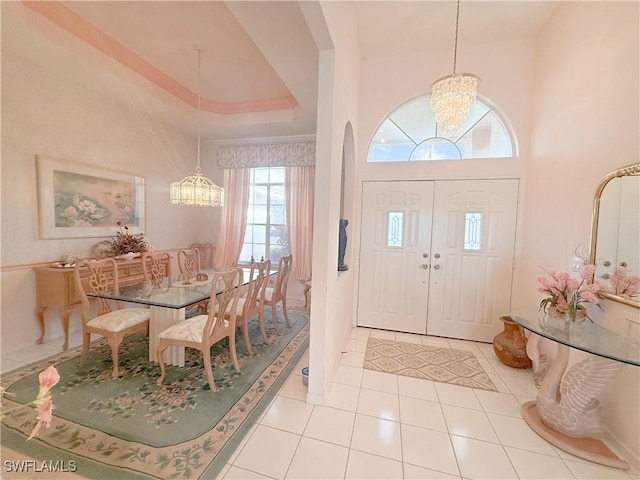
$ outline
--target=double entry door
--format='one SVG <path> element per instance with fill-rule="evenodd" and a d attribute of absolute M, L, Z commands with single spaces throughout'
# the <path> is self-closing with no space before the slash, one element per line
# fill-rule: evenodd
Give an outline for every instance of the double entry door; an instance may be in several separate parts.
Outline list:
<path fill-rule="evenodd" d="M 518 179 L 468 180 L 364 182 L 362 200 L 362 218 L 357 325 L 398 331 L 490 342 L 503 326 L 498 317 L 509 314 L 517 207 Z"/>

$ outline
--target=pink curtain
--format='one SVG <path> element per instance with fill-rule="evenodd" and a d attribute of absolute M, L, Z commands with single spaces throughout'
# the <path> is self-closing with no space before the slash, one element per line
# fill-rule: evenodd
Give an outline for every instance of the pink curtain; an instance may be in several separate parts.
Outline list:
<path fill-rule="evenodd" d="M 315 166 L 303 166 L 301 167 L 286 167 L 285 172 L 286 198 L 286 208 L 289 242 L 289 250 L 293 257 L 292 272 L 299 281 L 306 281 L 311 280 L 312 266 L 312 249 L 313 227 Z"/>
<path fill-rule="evenodd" d="M 214 266 L 218 267 L 225 266 L 236 266 L 243 244 L 246 226 L 249 195 L 250 169 L 224 169 L 224 205 L 222 209 L 218 235 L 214 262 Z"/>

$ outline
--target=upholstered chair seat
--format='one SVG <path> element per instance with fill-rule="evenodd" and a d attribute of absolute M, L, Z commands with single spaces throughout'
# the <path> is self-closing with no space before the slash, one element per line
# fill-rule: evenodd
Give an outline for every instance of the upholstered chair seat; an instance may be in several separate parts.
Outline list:
<path fill-rule="evenodd" d="M 204 329 L 209 315 L 199 315 L 197 316 L 172 326 L 166 329 L 160 333 L 159 338 L 179 340 L 180 339 L 191 342 L 202 342 Z M 229 327 L 229 322 L 225 319 L 223 326 L 225 328 Z"/>
<path fill-rule="evenodd" d="M 150 320 L 150 310 L 145 308 L 126 308 L 124 309 L 116 310 L 99 316 L 88 321 L 87 326 L 113 332 L 119 332 L 136 325 L 136 324 Z"/>

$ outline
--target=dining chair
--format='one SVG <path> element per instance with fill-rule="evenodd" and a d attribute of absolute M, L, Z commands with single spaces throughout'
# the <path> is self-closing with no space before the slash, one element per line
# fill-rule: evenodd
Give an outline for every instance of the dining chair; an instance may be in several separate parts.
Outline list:
<path fill-rule="evenodd" d="M 276 306 L 278 302 L 282 302 L 282 307 L 287 327 L 290 326 L 287 311 L 286 299 L 288 279 L 291 270 L 292 254 L 280 258 L 278 269 L 274 286 L 272 287 L 267 286 L 265 290 L 265 305 L 271 307 L 272 315 L 272 319 L 277 333 L 279 333 L 279 329 L 276 312 Z"/>
<path fill-rule="evenodd" d="M 141 260 L 145 282 L 157 287 L 161 286 L 165 278 L 167 278 L 170 284 L 171 278 L 171 255 L 167 252 L 157 252 L 155 253 L 145 252 L 142 256 Z"/>
<path fill-rule="evenodd" d="M 186 249 L 178 251 L 177 258 L 179 271 L 180 271 L 181 280 L 188 276 L 191 280 L 195 280 L 197 275 L 201 269 L 201 258 L 199 250 L 194 248 Z M 199 309 L 201 314 L 207 314 L 208 301 L 205 301 L 192 308 L 187 311 L 187 316 L 194 316 L 194 313 Z"/>
<path fill-rule="evenodd" d="M 188 249 L 179 250 L 177 256 L 178 266 L 181 275 L 189 274 L 195 279 L 196 274 L 200 271 L 201 267 L 200 256 L 199 250 L 193 248 Z"/>
<path fill-rule="evenodd" d="M 157 384 L 162 385 L 166 372 L 163 355 L 165 350 L 170 346 L 180 346 L 197 349 L 201 352 L 204 360 L 205 373 L 211 390 L 216 392 L 211 361 L 211 346 L 225 338 L 229 338 L 229 349 L 235 370 L 239 373 L 240 369 L 237 357 L 235 342 L 237 305 L 240 296 L 242 280 L 242 269 L 237 267 L 230 270 L 216 273 L 212 280 L 212 291 L 207 315 L 200 315 L 174 325 L 160 332 L 157 346 L 156 355 L 161 371 Z M 224 315 L 227 311 L 231 312 L 227 320 Z"/>
<path fill-rule="evenodd" d="M 215 247 L 210 243 L 194 243 L 190 245 L 190 249 L 197 249 L 200 254 L 200 264 L 203 269 L 213 269 L 213 260 L 215 252 Z"/>
<path fill-rule="evenodd" d="M 248 329 L 249 318 L 257 314 L 261 333 L 265 343 L 268 342 L 264 320 L 264 304 L 265 294 L 271 263 L 269 259 L 263 262 L 254 262 L 251 266 L 249 274 L 249 281 L 246 286 L 246 293 L 239 298 L 236 310 L 236 327 L 242 330 L 245 345 L 249 354 L 253 355 Z M 232 311 L 227 309 L 226 315 L 229 316 Z"/>
<path fill-rule="evenodd" d="M 106 338 L 107 342 L 111 349 L 113 363 L 112 378 L 119 378 L 118 354 L 120 345 L 126 336 L 145 330 L 148 335 L 150 312 L 149 308 L 124 307 L 117 301 L 117 309 L 112 309 L 112 302 L 104 298 L 97 298 L 97 315 L 93 314 L 90 300 L 87 293 L 103 293 L 112 289 L 117 293 L 119 289 L 118 264 L 112 257 L 99 260 L 84 259 L 76 264 L 74 274 L 76 287 L 81 303 L 83 343 L 81 361 L 85 361 L 89 353 L 91 342 L 91 334 L 101 335 Z"/>

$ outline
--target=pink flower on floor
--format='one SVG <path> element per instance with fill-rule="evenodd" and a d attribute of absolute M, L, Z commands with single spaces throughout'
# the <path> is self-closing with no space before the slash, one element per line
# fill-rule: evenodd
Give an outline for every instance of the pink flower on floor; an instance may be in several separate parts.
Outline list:
<path fill-rule="evenodd" d="M 36 418 L 37 422 L 27 440 L 29 440 L 38 434 L 43 425 L 48 428 L 53 417 L 52 412 L 55 407 L 52 401 L 52 396 L 50 391 L 53 386 L 57 384 L 60 379 L 57 369 L 51 364 L 49 367 L 39 374 L 39 392 L 37 397 L 31 404 L 36 406 L 38 413 Z"/>
<path fill-rule="evenodd" d="M 56 368 L 52 365 L 51 365 L 39 374 L 39 383 L 40 387 L 38 395 L 36 401 L 46 395 L 52 387 L 58 383 L 60 379 L 60 376 Z"/>
<path fill-rule="evenodd" d="M 50 392 L 46 392 L 48 393 L 41 399 L 39 404 L 35 407 L 38 413 L 36 418 L 37 422 L 27 439 L 28 440 L 38 435 L 40 430 L 44 424 L 45 428 L 50 428 L 50 423 L 53 418 L 52 412 L 55 407 L 52 401 L 52 397 Z"/>
<path fill-rule="evenodd" d="M 2 419 L 11 411 L 20 409 L 25 407 L 32 406 L 36 408 L 37 414 L 36 418 L 37 422 L 27 439 L 28 440 L 38 435 L 42 426 L 48 429 L 53 418 L 52 412 L 55 407 L 52 400 L 51 388 L 59 382 L 60 377 L 56 368 L 52 364 L 39 374 L 39 391 L 37 397 L 32 401 L 26 404 L 14 407 L 2 412 Z M 0 394 L 5 394 L 5 388 L 0 386 Z"/>

